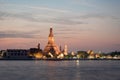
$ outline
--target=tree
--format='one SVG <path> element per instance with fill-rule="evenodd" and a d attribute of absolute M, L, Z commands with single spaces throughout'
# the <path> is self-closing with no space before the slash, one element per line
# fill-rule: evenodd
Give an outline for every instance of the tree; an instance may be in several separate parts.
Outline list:
<path fill-rule="evenodd" d="M 79 58 L 83 58 L 83 59 L 88 57 L 88 55 L 86 51 L 77 51 L 77 57 Z"/>

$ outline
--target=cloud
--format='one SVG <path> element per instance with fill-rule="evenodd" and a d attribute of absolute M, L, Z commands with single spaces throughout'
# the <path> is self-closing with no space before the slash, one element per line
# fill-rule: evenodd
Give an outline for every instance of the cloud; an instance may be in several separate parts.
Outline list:
<path fill-rule="evenodd" d="M 114 44 L 115 46 L 120 47 L 120 44 Z"/>
<path fill-rule="evenodd" d="M 99 19 L 111 19 L 118 20 L 119 18 L 120 17 L 109 15 L 108 15 L 100 13 L 90 13 L 92 14 L 87 14 L 79 16 L 77 16 L 77 18 L 86 19 L 96 18 Z"/>
<path fill-rule="evenodd" d="M 4 12 L 0 11 L 0 20 L 2 20 L 13 19 L 11 20 L 18 18 L 18 19 L 22 19 L 32 21 L 38 21 L 36 19 L 32 17 L 32 14 L 24 13 L 16 13 Z"/>
<path fill-rule="evenodd" d="M 105 15 L 99 14 L 93 14 L 79 15 L 69 15 L 67 16 L 63 15 L 51 17 L 45 17 L 45 14 L 43 17 L 42 14 L 39 14 L 39 16 L 36 12 L 36 14 L 30 13 L 16 13 L 4 12 L 0 11 L 0 20 L 4 20 L 9 19 L 13 20 L 17 18 L 17 19 L 21 19 L 26 20 L 32 22 L 48 23 L 51 23 L 65 25 L 76 25 L 83 24 L 87 24 L 88 22 L 83 19 L 87 19 L 95 18 L 100 19 L 108 19 L 119 20 L 119 18 L 117 18 L 114 16 Z M 47 13 L 46 15 L 48 16 Z"/>
<path fill-rule="evenodd" d="M 9 17 L 9 19 L 12 18 L 16 18 L 23 19 L 31 21 L 40 22 L 47 21 L 47 19 L 51 18 L 52 15 L 53 17 L 57 14 L 64 14 L 69 12 L 67 10 L 59 9 L 51 8 L 47 7 L 37 6 L 23 5 L 9 4 L 7 3 L 1 6 L 3 7 L 0 9 L 0 20 L 8 19 Z M 19 8 L 19 12 L 18 10 Z"/>
<path fill-rule="evenodd" d="M 41 7 L 29 6 L 25 6 L 25 7 L 33 9 L 46 11 L 53 12 L 64 13 L 68 13 L 70 11 L 59 9 L 57 9 L 45 7 Z"/>
<path fill-rule="evenodd" d="M 15 9 L 19 8 L 21 9 L 18 13 L 16 9 L 16 12 L 13 11 L 13 12 L 1 10 L 0 13 L 0 20 L 5 20 L 10 19 L 12 20 L 18 18 L 16 19 L 21 19 L 26 20 L 31 22 L 46 23 L 51 23 L 65 25 L 74 25 L 87 24 L 88 22 L 83 19 L 87 19 L 95 18 L 100 19 L 105 19 L 107 18 L 114 19 L 118 20 L 118 17 L 107 15 L 101 13 L 97 14 L 97 13 L 86 14 L 82 15 L 74 13 L 68 10 L 57 9 L 45 7 L 38 6 L 34 6 L 20 5 L 10 4 L 5 5 L 11 7 L 16 7 Z M 21 10 L 24 9 L 23 11 Z"/>
<path fill-rule="evenodd" d="M 94 19 L 92 18 L 103 20 L 104 19 L 117 20 L 117 21 L 120 20 L 117 16 L 114 16 L 102 14 L 96 14 L 98 13 L 94 14 L 96 13 L 90 14 L 80 15 L 76 15 L 71 13 L 71 15 L 65 15 L 56 17 L 49 20 L 49 19 L 45 21 L 48 22 L 60 24 L 63 25 L 61 24 L 66 25 L 77 25 L 84 24 L 88 24 L 89 22 L 84 19 Z"/>
<path fill-rule="evenodd" d="M 80 21 L 75 21 L 71 19 L 67 18 L 61 18 L 58 17 L 50 19 L 40 20 L 42 22 L 51 23 L 64 25 L 71 25 L 84 24 L 84 22 Z"/>
<path fill-rule="evenodd" d="M 11 20 L 15 19 L 13 20 L 17 19 L 21 19 L 26 20 L 32 22 L 48 23 L 53 23 L 58 24 L 69 25 L 84 24 L 84 22 L 80 21 L 74 21 L 71 17 L 71 15 L 70 16 L 66 16 L 67 14 L 71 14 L 71 12 L 72 11 L 61 9 L 59 9 L 47 7 L 38 6 L 22 5 L 11 4 L 5 3 L 7 4 L 3 6 L 7 7 L 0 10 L 0 20 L 4 20 L 11 19 Z M 5 9 L 8 7 L 9 10 Z M 11 13 L 10 10 L 13 10 Z M 17 10 L 18 8 L 19 10 L 19 11 Z"/>
<path fill-rule="evenodd" d="M 36 6 L 26 5 L 16 4 L 4 3 L 5 4 L 1 6 L 3 6 L 10 7 L 8 8 L 12 7 L 13 8 L 14 6 L 15 9 L 18 8 L 21 10 L 23 9 L 27 10 L 30 9 L 28 10 L 40 11 L 44 11 L 51 12 L 64 13 L 68 13 L 70 11 L 67 10 L 54 8 L 46 7 L 40 6 Z"/>
<path fill-rule="evenodd" d="M 37 15 L 33 14 L 35 15 L 31 14 L 25 13 L 27 14 L 23 13 L 15 13 L 5 12 L 1 12 L 0 10 L 0 20 L 11 19 L 9 18 L 13 19 L 17 19 L 15 18 L 27 20 L 29 21 L 36 22 L 50 23 L 62 24 L 67 25 L 72 25 L 79 24 L 83 24 L 83 22 L 79 21 L 75 21 L 73 20 L 69 17 L 65 17 L 61 16 L 63 17 L 57 16 L 55 18 L 51 18 L 39 17 L 34 17 Z"/>
<path fill-rule="evenodd" d="M 4 20 L 4 16 L 6 16 L 6 13 L 0 11 L 0 20 Z"/>
<path fill-rule="evenodd" d="M 39 35 L 37 33 L 39 32 L 35 31 L 29 32 L 15 31 L 0 31 L 0 38 L 35 38 Z"/>
<path fill-rule="evenodd" d="M 80 24 L 84 24 L 84 22 L 80 21 L 75 21 L 71 18 L 67 17 L 64 17 L 60 18 L 56 18 L 51 21 L 55 23 L 62 24 L 73 25 Z"/>

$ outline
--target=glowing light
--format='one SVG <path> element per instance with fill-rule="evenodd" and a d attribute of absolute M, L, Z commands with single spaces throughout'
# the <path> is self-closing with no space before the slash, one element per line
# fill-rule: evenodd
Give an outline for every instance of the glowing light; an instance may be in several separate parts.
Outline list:
<path fill-rule="evenodd" d="M 55 57 L 49 52 L 48 54 L 52 57 L 51 58 Z"/>
<path fill-rule="evenodd" d="M 44 56 L 40 53 L 35 53 L 34 56 L 36 59 L 39 59 L 43 57 Z"/>
<path fill-rule="evenodd" d="M 79 66 L 79 60 L 76 60 L 76 65 Z"/>
<path fill-rule="evenodd" d="M 61 59 L 64 58 L 64 54 L 62 53 L 58 56 L 56 57 L 59 58 Z"/>

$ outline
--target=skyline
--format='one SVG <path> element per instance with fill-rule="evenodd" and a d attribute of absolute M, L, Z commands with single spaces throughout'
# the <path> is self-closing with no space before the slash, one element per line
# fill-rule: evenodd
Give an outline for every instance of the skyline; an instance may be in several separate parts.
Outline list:
<path fill-rule="evenodd" d="M 120 11 L 119 9 L 120 5 L 120 0 L 69 0 L 71 1 L 65 0 L 48 0 L 44 1 L 40 0 L 19 0 L 21 1 L 13 0 L 0 0 L 0 50 L 2 49 L 15 48 L 24 48 L 37 47 L 38 42 L 39 43 L 41 44 L 41 48 L 44 49 L 48 39 L 49 30 L 50 26 L 53 26 L 54 35 L 56 44 L 59 46 L 61 45 L 63 49 L 65 44 L 68 45 L 68 49 L 69 51 L 88 50 L 90 49 L 96 51 L 108 52 L 118 50 L 119 52 L 120 48 L 120 38 L 119 34 L 120 28 Z"/>

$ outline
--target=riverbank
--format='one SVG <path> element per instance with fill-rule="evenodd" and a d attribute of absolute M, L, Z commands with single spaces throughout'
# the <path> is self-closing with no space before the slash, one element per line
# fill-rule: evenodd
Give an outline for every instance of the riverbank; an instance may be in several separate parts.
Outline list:
<path fill-rule="evenodd" d="M 120 59 L 51 59 L 53 58 L 45 59 L 41 59 L 29 58 L 25 58 L 27 59 L 23 58 L 25 59 L 21 58 L 22 59 L 18 58 L 20 59 L 15 58 L 17 59 L 11 58 L 0 58 L 0 60 L 40 60 L 53 61 L 64 61 L 68 60 L 66 61 L 73 60 L 120 60 Z"/>

